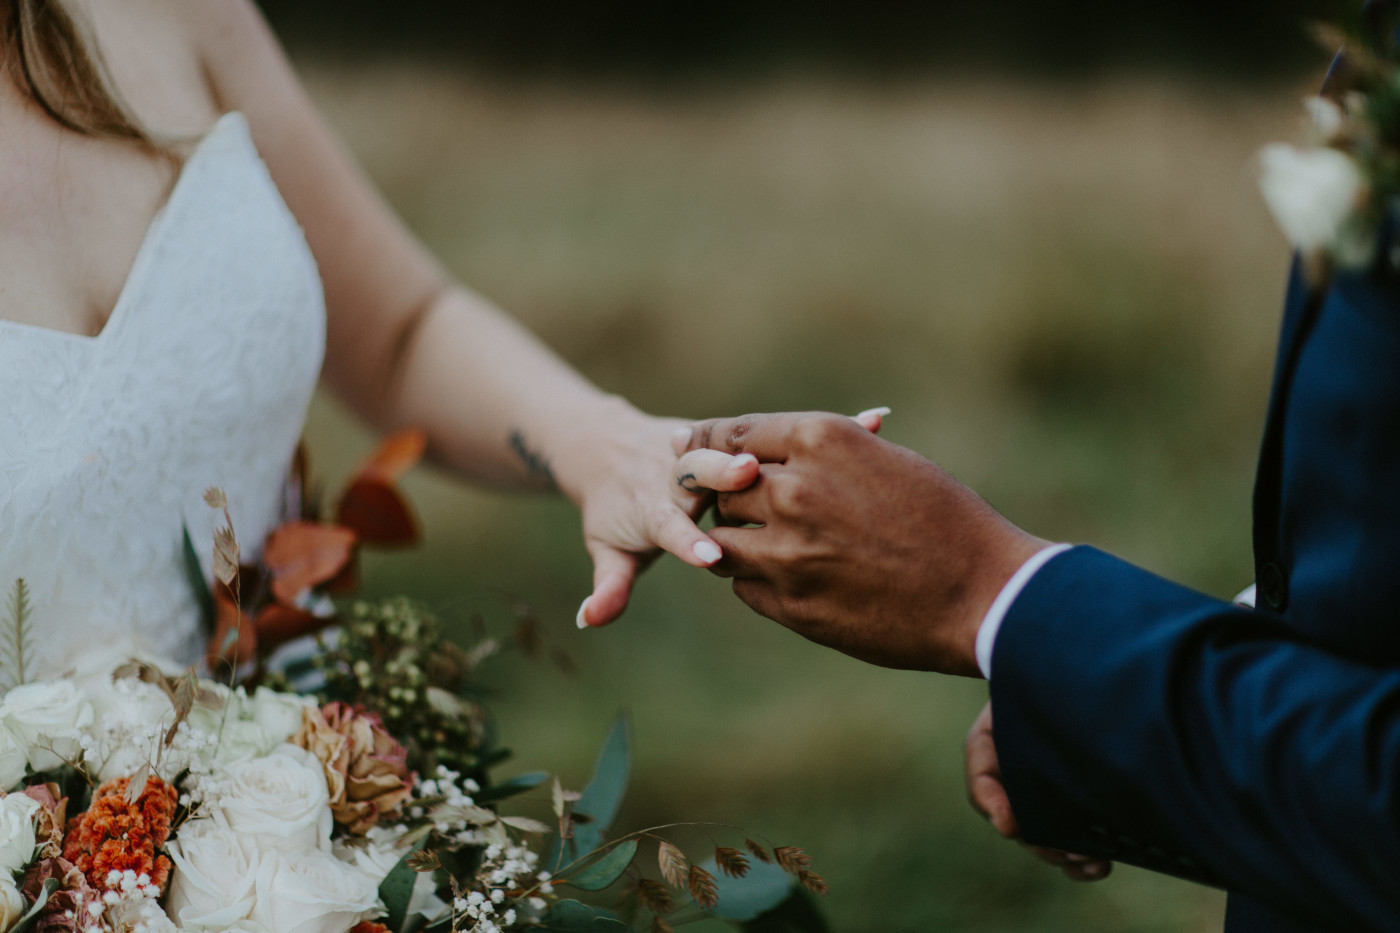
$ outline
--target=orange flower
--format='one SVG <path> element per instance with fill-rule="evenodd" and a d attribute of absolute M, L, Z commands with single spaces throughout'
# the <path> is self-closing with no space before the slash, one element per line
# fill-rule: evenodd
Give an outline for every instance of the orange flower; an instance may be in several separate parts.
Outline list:
<path fill-rule="evenodd" d="M 171 861 L 159 851 L 168 839 L 178 800 L 177 793 L 171 785 L 154 776 L 148 776 L 144 789 L 133 806 L 126 800 L 130 778 L 119 778 L 101 785 L 94 794 L 89 810 L 70 821 L 64 843 L 63 857 L 74 864 L 97 890 L 107 890 L 108 873 L 131 871 L 149 876 L 151 883 L 163 890 L 169 876 Z"/>

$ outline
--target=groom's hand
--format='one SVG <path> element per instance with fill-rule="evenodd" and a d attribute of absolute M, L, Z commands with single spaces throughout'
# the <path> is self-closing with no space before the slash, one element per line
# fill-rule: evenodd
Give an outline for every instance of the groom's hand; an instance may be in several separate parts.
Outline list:
<path fill-rule="evenodd" d="M 754 454 L 761 463 L 759 479 L 746 490 L 719 494 L 716 507 L 723 522 L 751 527 L 717 527 L 710 533 L 726 554 L 711 570 L 734 579 L 734 592 L 754 610 L 815 641 L 878 665 L 978 676 L 974 647 L 979 623 L 1002 586 L 1025 560 L 1046 544 L 1008 523 L 978 496 L 923 456 L 879 439 L 848 417 L 808 413 L 765 415 L 701 422 L 694 426 L 687 448 Z"/>
<path fill-rule="evenodd" d="M 992 710 L 990 702 L 984 708 L 969 732 L 965 745 L 965 783 L 970 804 L 1006 839 L 1021 842 L 1021 833 L 1003 784 L 993 733 Z M 1037 858 L 1061 869 L 1069 879 L 1079 881 L 1094 881 L 1107 877 L 1113 867 L 1110 861 L 1036 846 L 1026 846 Z"/>

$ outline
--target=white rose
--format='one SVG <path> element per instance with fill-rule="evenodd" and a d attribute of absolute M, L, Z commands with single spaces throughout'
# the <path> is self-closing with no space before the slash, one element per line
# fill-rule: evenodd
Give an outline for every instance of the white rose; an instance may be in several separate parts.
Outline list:
<path fill-rule="evenodd" d="M 7 873 L 0 873 L 0 930 L 7 930 L 14 926 L 27 910 L 27 904 L 11 876 Z"/>
<path fill-rule="evenodd" d="M 343 933 L 362 921 L 382 913 L 375 883 L 362 872 L 325 852 L 291 853 L 273 851 L 263 854 L 257 875 L 256 898 L 252 919 L 272 933 Z"/>
<path fill-rule="evenodd" d="M 204 818 L 187 821 L 165 848 L 173 864 L 165 905 L 166 911 L 182 929 L 192 931 L 223 931 L 248 918 L 253 906 L 257 864 L 243 844 L 244 840 L 220 820 Z"/>
<path fill-rule="evenodd" d="M 1278 142 L 1265 147 L 1260 154 L 1262 193 L 1274 217 L 1291 245 L 1305 253 L 1327 250 L 1343 265 L 1357 265 L 1366 263 L 1371 248 L 1370 237 L 1350 228 L 1353 215 L 1362 204 L 1366 186 L 1361 170 L 1348 155 L 1331 148 L 1300 149 Z"/>
<path fill-rule="evenodd" d="M 98 738 L 94 762 L 100 782 L 131 776 L 144 765 L 158 758 L 159 738 L 174 720 L 174 706 L 164 691 L 154 685 L 128 678 L 88 688 L 88 696 L 97 712 L 95 729 Z"/>
<path fill-rule="evenodd" d="M 1345 125 L 1346 118 L 1343 109 L 1331 99 L 1319 96 L 1313 96 L 1304 99 L 1304 106 L 1308 116 L 1311 130 L 1318 141 L 1325 144 L 1330 142 L 1340 135 Z"/>
<path fill-rule="evenodd" d="M 402 857 L 401 853 L 395 845 L 378 845 L 364 837 L 350 837 L 336 840 L 333 845 L 333 854 L 342 861 L 355 867 L 371 879 L 376 886 L 381 883 Z"/>
<path fill-rule="evenodd" d="M 273 746 L 287 741 L 301 728 L 303 711 L 317 706 L 313 698 L 275 691 L 264 687 L 258 687 L 250 703 L 245 706 L 244 713 L 261 727 Z"/>
<path fill-rule="evenodd" d="M 0 721 L 26 746 L 29 766 L 37 771 L 48 770 L 78 759 L 82 753 L 78 735 L 93 726 L 94 716 L 92 705 L 72 682 L 60 680 L 25 684 L 12 688 L 0 702 Z"/>
<path fill-rule="evenodd" d="M 0 791 L 10 791 L 19 786 L 23 780 L 26 772 L 26 761 L 27 750 L 26 745 L 7 728 L 0 724 Z"/>
<path fill-rule="evenodd" d="M 257 850 L 278 849 L 295 852 L 314 848 L 329 851 L 333 820 L 324 770 L 319 760 L 307 750 L 283 743 L 267 756 L 230 764 L 224 773 L 227 780 L 219 806 L 219 815 L 236 831 L 246 835 Z"/>
<path fill-rule="evenodd" d="M 24 868 L 32 861 L 36 844 L 36 838 L 33 817 L 40 807 L 38 802 L 24 794 L 14 793 L 0 798 L 0 874 L 14 872 Z"/>

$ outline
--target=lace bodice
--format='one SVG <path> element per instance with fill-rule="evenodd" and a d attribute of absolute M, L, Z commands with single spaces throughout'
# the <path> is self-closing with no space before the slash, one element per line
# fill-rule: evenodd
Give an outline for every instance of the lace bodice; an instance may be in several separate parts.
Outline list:
<path fill-rule="evenodd" d="M 22 576 L 30 588 L 36 628 L 50 664 L 61 664 L 93 639 L 122 641 L 135 635 L 166 656 L 192 661 L 201 648 L 197 602 L 183 562 L 182 522 L 207 563 L 216 516 L 201 500 L 210 484 L 226 489 L 236 532 L 246 552 L 254 552 L 281 516 L 289 466 L 321 362 L 326 324 L 318 271 L 302 234 L 255 149 L 244 117 L 233 112 L 223 116 L 187 159 L 165 205 L 153 220 L 106 326 L 95 338 L 0 320 L 0 590 Z"/>

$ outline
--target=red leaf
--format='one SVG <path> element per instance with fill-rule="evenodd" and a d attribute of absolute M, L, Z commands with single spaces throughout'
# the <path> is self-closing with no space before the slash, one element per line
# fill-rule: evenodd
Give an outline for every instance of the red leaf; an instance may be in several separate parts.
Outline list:
<path fill-rule="evenodd" d="M 398 432 L 384 439 L 357 472 L 355 479 L 377 479 L 386 484 L 392 484 L 421 460 L 426 448 L 426 434 L 422 429 L 413 428 Z"/>
<path fill-rule="evenodd" d="M 263 608 L 258 614 L 255 621 L 256 639 L 259 651 L 265 655 L 286 642 L 318 632 L 335 620 L 331 618 L 322 618 L 302 610 L 273 603 Z"/>
<path fill-rule="evenodd" d="M 383 546 L 398 546 L 414 544 L 420 539 L 416 521 L 401 495 L 390 485 L 380 478 L 362 477 L 354 481 L 344 493 L 337 508 L 336 522 L 355 532 L 363 542 Z"/>
<path fill-rule="evenodd" d="M 357 538 L 355 532 L 349 528 L 301 521 L 291 521 L 279 526 L 268 538 L 264 551 L 264 561 L 272 577 L 271 588 L 276 599 L 286 605 L 293 606 L 300 593 L 334 578 L 350 563 Z"/>

